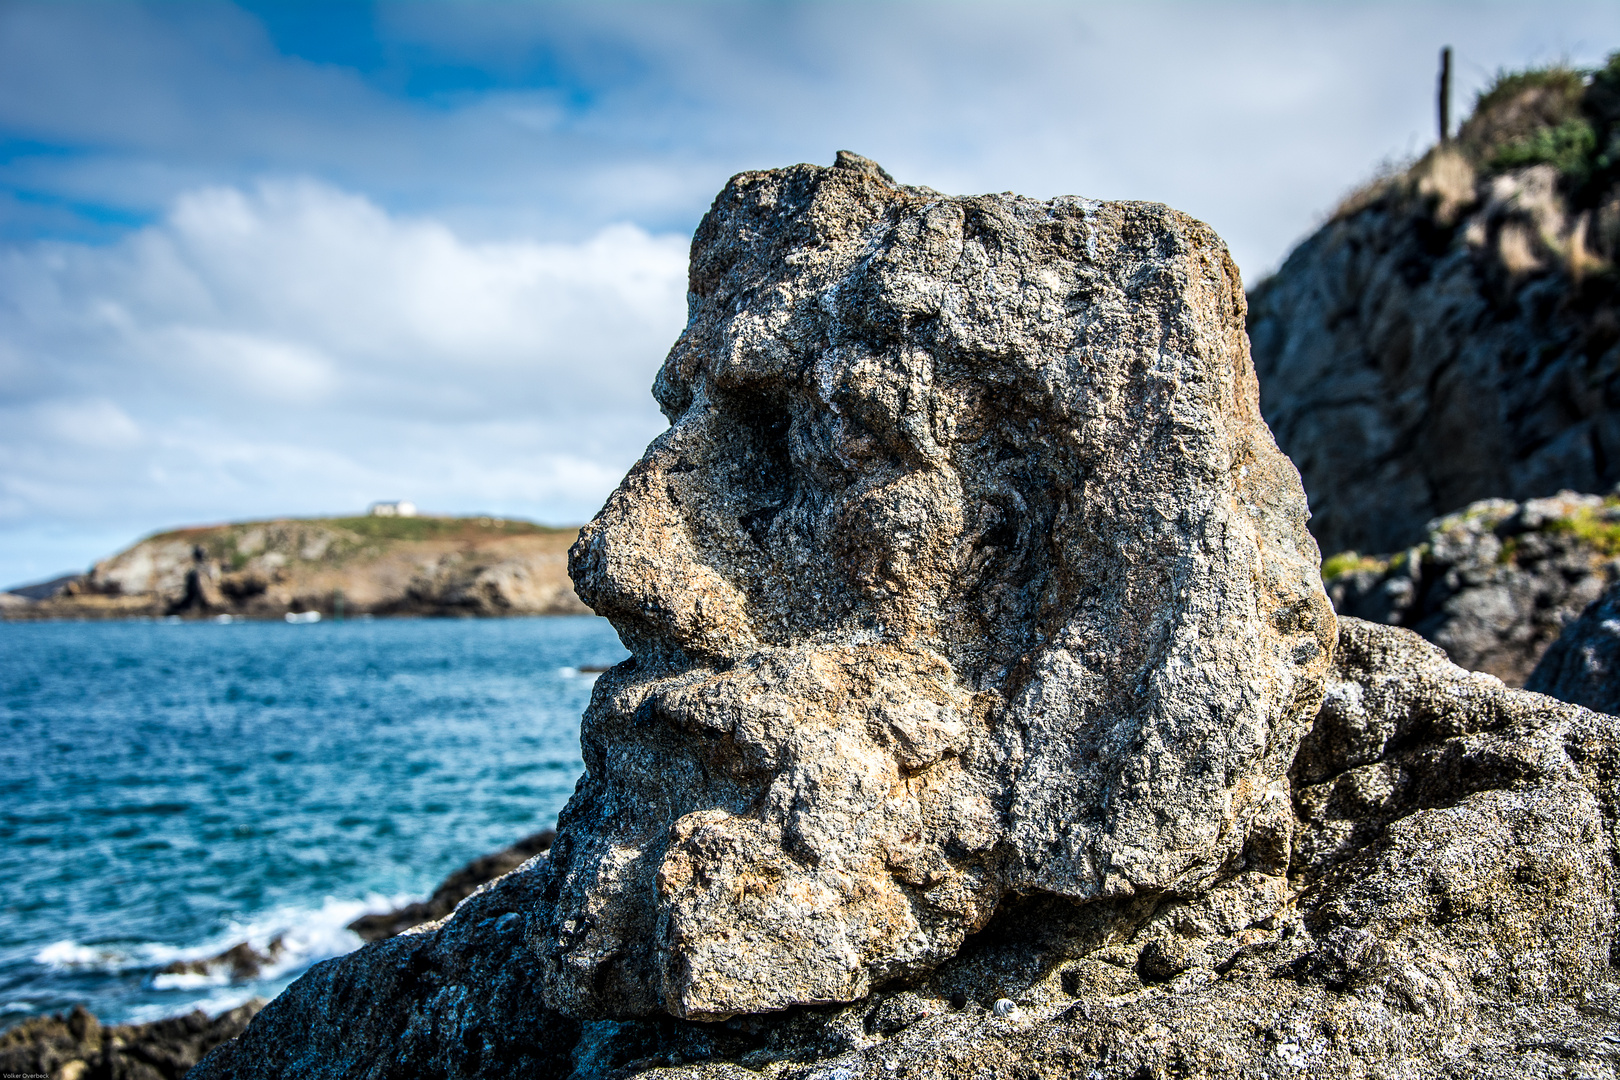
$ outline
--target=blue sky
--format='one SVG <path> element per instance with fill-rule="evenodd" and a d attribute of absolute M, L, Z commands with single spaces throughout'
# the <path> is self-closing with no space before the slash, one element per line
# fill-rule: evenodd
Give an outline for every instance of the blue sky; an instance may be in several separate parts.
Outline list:
<path fill-rule="evenodd" d="M 1248 281 L 1268 273 L 1351 187 L 1431 142 L 1436 49 L 1454 45 L 1462 103 L 1499 68 L 1563 60 L 1586 65 L 1620 46 L 1620 4 L 1570 4 L 774 2 L 428 3 L 0 3 L 0 585 L 76 569 L 159 527 L 237 518 L 358 511 L 373 499 L 410 498 L 433 512 L 490 512 L 564 523 L 586 520 L 662 423 L 646 389 L 683 319 L 686 239 L 731 173 L 860 151 L 902 179 L 954 193 L 1000 191 L 1162 200 L 1207 220 L 1226 238 Z"/>

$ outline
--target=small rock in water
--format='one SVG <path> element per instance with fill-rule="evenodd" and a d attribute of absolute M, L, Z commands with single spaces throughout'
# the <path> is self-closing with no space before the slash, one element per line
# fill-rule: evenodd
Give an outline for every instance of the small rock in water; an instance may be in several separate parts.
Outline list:
<path fill-rule="evenodd" d="M 264 968 L 276 962 L 285 951 L 284 939 L 279 935 L 269 941 L 263 953 L 247 942 L 241 942 L 215 956 L 200 960 L 176 961 L 160 969 L 159 974 L 226 975 L 232 980 L 245 980 L 259 977 Z"/>

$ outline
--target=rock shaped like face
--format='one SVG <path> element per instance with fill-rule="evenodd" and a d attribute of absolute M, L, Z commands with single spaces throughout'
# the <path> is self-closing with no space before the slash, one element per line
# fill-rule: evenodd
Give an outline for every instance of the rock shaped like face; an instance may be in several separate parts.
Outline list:
<path fill-rule="evenodd" d="M 1259 419 L 1237 272 L 1208 227 L 1160 205 L 942 195 L 895 185 L 870 163 L 841 155 L 840 166 L 740 174 L 721 194 L 693 240 L 690 320 L 654 387 L 670 422 L 576 544 L 570 567 L 582 598 L 612 620 L 635 657 L 601 678 L 581 730 L 587 772 L 561 820 L 544 907 L 530 922 L 530 943 L 547 961 L 547 1004 L 574 1015 L 718 1017 L 858 998 L 876 983 L 922 973 L 951 955 L 1008 892 L 1046 891 L 1078 900 L 1197 889 L 1239 858 L 1287 858 L 1285 768 L 1319 700 L 1334 632 L 1297 474 Z"/>

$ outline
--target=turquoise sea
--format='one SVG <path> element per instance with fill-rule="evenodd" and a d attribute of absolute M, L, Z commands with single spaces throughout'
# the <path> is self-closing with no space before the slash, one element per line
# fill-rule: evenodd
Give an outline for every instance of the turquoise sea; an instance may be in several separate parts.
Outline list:
<path fill-rule="evenodd" d="M 344 925 L 359 914 L 425 896 L 449 871 L 553 823 L 581 772 L 577 728 L 594 679 L 579 668 L 616 663 L 627 655 L 606 621 L 584 616 L 499 620 L 385 620 L 316 623 L 0 623 L 0 1027 L 82 1001 L 107 1022 L 145 1021 L 202 1007 L 212 1012 L 279 991 L 311 963 L 360 945 Z M 220 976 L 158 974 L 174 960 L 207 958 L 243 940 L 262 950 L 279 934 L 287 951 L 260 979 L 233 983 Z"/>

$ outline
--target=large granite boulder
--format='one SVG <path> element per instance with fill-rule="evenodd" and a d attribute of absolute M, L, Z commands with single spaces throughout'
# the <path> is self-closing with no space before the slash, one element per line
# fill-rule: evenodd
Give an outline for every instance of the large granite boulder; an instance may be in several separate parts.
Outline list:
<path fill-rule="evenodd" d="M 664 1018 L 574 1022 L 544 1007 L 539 957 L 519 945 L 551 876 L 543 855 L 475 894 L 448 919 L 318 966 L 266 1008 L 246 1033 L 202 1062 L 191 1079 L 500 1077 L 883 1080 L 893 1077 L 1130 1080 L 1141 1077 L 1608 1077 L 1620 1070 L 1620 975 L 1615 966 L 1615 857 L 1620 848 L 1620 721 L 1450 666 L 1438 649 L 1403 629 L 1343 618 L 1324 703 L 1289 770 L 1287 870 L 1264 850 L 1226 868 L 1203 894 L 1073 902 L 1053 897 L 1010 900 L 954 956 L 909 986 L 888 985 L 855 1002 L 705 1023 Z"/>
<path fill-rule="evenodd" d="M 1565 1075 L 1613 1068 L 1616 811 L 1620 808 L 1620 721 L 1463 672 L 1411 632 L 1334 616 L 1321 586 L 1298 479 L 1257 416 L 1236 273 L 1209 230 L 1163 206 L 945 196 L 895 184 L 870 162 L 842 154 L 837 166 L 741 174 L 722 193 L 694 240 L 691 319 L 655 386 L 672 422 L 581 537 L 572 567 L 582 597 L 615 622 L 634 657 L 599 679 L 581 733 L 587 769 L 551 850 L 473 893 L 449 916 L 313 968 L 192 1079 L 280 1077 L 1004 1077 Z"/>
<path fill-rule="evenodd" d="M 690 321 L 659 373 L 654 392 L 671 422 L 580 537 L 570 564 L 580 596 L 614 623 L 634 657 L 600 679 L 582 729 L 586 776 L 560 820 L 546 903 L 531 919 L 529 943 L 545 961 L 547 1004 L 576 1017 L 722 1017 L 862 998 L 876 985 L 916 978 L 952 955 L 1009 894 L 1044 893 L 1080 901 L 1200 891 L 1252 843 L 1286 844 L 1284 770 L 1320 698 L 1334 632 L 1297 474 L 1261 422 L 1243 328 L 1244 294 L 1223 243 L 1205 226 L 1162 205 L 992 196 L 957 198 L 896 184 L 871 163 L 846 154 L 834 168 L 806 166 L 735 176 L 693 239 Z"/>

